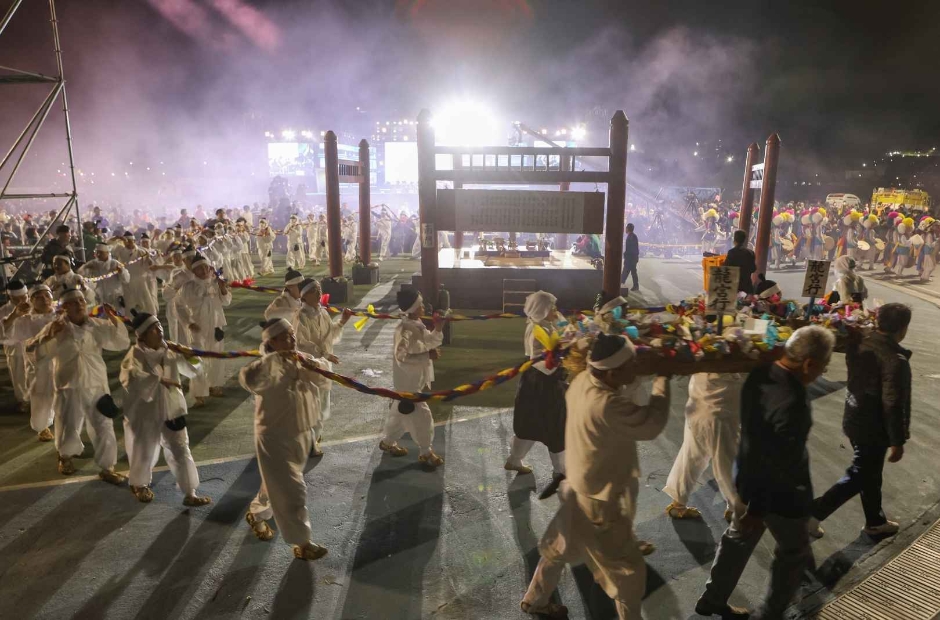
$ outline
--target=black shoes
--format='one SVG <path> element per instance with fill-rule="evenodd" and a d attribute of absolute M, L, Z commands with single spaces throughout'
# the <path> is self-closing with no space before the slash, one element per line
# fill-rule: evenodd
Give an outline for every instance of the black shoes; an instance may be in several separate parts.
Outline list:
<path fill-rule="evenodd" d="M 711 617 L 718 616 L 723 620 L 749 620 L 750 614 L 746 609 L 731 606 L 727 604 L 720 606 L 715 606 L 700 599 L 695 606 L 695 613 L 701 616 Z"/>
<path fill-rule="evenodd" d="M 566 477 L 562 474 L 553 474 L 552 480 L 539 495 L 539 500 L 544 500 L 556 494 L 561 483 Z"/>

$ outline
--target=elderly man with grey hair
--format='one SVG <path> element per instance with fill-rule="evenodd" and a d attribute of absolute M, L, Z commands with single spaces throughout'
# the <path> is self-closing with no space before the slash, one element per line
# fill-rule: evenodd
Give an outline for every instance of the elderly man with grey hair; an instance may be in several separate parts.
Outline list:
<path fill-rule="evenodd" d="M 813 504 L 813 494 L 806 443 L 812 423 L 811 407 L 806 388 L 826 371 L 835 343 L 833 335 L 822 327 L 810 326 L 796 330 L 787 342 L 783 357 L 773 364 L 757 368 L 750 373 L 742 389 L 741 412 L 741 437 L 737 461 L 736 487 L 741 501 L 735 508 L 731 524 L 722 537 L 704 593 L 696 605 L 695 613 L 727 619 L 750 617 L 746 610 L 729 606 L 728 600 L 765 530 L 769 529 L 776 542 L 771 569 L 771 580 L 759 617 L 763 620 L 781 619 L 799 586 L 803 570 L 813 561 L 807 526 Z"/>

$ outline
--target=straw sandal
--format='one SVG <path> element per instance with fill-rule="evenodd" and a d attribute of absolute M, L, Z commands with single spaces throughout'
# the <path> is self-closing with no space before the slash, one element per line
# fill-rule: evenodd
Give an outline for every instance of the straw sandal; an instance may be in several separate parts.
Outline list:
<path fill-rule="evenodd" d="M 270 541 L 274 536 L 274 532 L 267 523 L 263 520 L 256 518 L 252 513 L 248 512 L 246 515 L 246 520 L 249 525 L 258 539 L 264 541 Z"/>
<path fill-rule="evenodd" d="M 387 444 L 383 441 L 380 441 L 379 447 L 381 451 L 388 452 L 391 456 L 395 457 L 399 457 L 404 456 L 408 454 L 408 450 L 402 447 L 397 444 Z"/>

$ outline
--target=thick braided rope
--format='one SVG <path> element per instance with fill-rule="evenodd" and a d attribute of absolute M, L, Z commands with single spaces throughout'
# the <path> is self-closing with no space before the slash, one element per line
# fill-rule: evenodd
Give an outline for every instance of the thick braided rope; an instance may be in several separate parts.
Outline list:
<path fill-rule="evenodd" d="M 450 401 L 455 399 L 491 389 L 513 379 L 530 368 L 534 364 L 547 358 L 547 352 L 534 359 L 525 361 L 513 367 L 501 370 L 496 373 L 474 382 L 446 390 L 427 392 L 400 392 L 389 389 L 368 386 L 350 377 L 336 373 L 308 364 L 303 364 L 309 369 L 336 383 L 362 393 L 397 400 L 420 402 Z M 231 359 L 243 357 L 262 357 L 260 350 L 251 350 L 220 352 L 206 351 L 167 341 L 168 348 L 188 357 L 202 357 L 218 359 Z M 100 318 L 108 315 L 117 317 L 129 325 L 130 320 L 118 314 L 110 305 L 99 306 L 92 308 L 90 316 Z M 563 350 L 554 351 L 555 358 L 560 359 L 563 354 Z"/>

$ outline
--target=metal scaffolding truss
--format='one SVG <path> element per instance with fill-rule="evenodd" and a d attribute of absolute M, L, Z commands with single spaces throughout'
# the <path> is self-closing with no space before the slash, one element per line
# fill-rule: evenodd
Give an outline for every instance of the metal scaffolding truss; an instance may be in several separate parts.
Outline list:
<path fill-rule="evenodd" d="M 13 200 L 62 198 L 66 201 L 58 211 L 55 219 L 49 224 L 49 229 L 66 219 L 72 209 L 77 222 L 78 258 L 84 261 L 84 254 L 72 142 L 71 131 L 61 48 L 54 0 L 48 0 L 48 6 L 56 61 L 57 75 L 51 76 L 7 66 L 0 65 L 0 92 L 11 91 L 17 86 L 25 84 L 47 84 L 50 88 L 48 94 L 0 161 L 0 206 L 5 201 Z M 17 193 L 11 189 L 15 178 L 43 125 L 56 103 L 61 98 L 71 185 L 71 191 L 66 193 L 51 191 L 43 193 Z M 24 4 L 24 0 L 14 0 L 0 23 L 0 38 L 20 7 Z M 31 248 L 28 255 L 32 255 L 42 242 L 43 234 Z M 6 269 L 0 269 L 0 280 L 5 285 Z M 0 243 L 0 262 L 5 258 L 3 246 Z"/>

